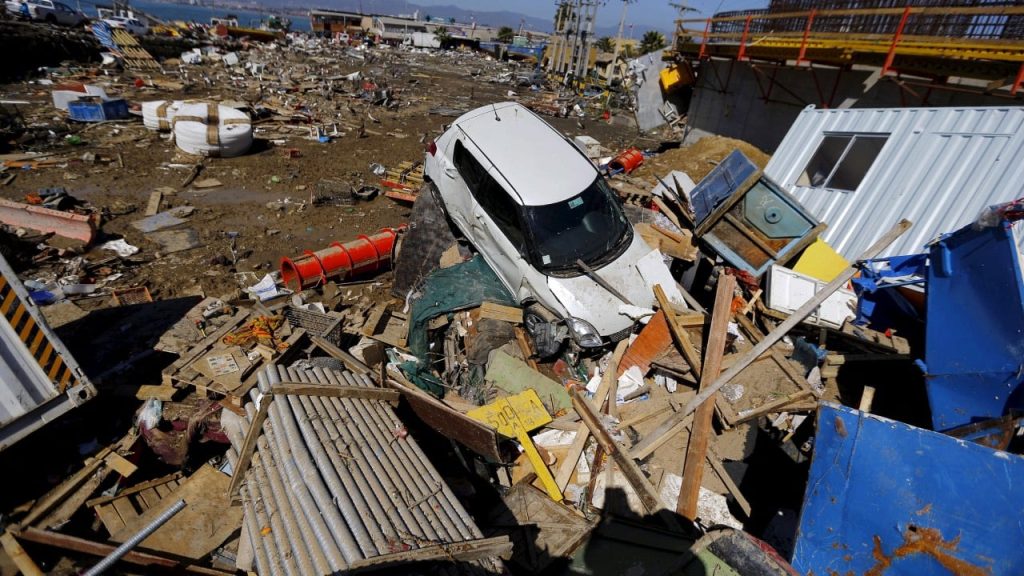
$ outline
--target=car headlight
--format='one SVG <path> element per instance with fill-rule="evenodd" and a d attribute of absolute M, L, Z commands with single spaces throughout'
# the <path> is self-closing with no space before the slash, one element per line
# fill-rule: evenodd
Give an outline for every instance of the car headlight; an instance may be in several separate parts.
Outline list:
<path fill-rule="evenodd" d="M 572 336 L 576 343 L 582 347 L 589 348 L 598 347 L 603 345 L 602 338 L 595 328 L 588 322 L 579 318 L 567 317 L 566 323 Z"/>

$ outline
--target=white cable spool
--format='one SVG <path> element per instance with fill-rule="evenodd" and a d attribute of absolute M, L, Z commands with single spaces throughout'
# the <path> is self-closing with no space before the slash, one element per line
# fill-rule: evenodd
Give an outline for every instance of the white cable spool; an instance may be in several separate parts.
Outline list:
<path fill-rule="evenodd" d="M 185 103 L 178 108 L 173 121 L 174 141 L 179 148 L 189 154 L 212 157 L 235 157 L 246 153 L 250 148 L 253 141 L 251 121 L 247 114 L 236 109 L 211 103 Z"/>
<path fill-rule="evenodd" d="M 169 132 L 172 128 L 173 119 L 176 114 L 178 109 L 183 105 L 183 101 L 171 101 L 160 100 L 156 101 L 142 102 L 142 112 L 144 125 L 148 129 L 163 132 Z"/>

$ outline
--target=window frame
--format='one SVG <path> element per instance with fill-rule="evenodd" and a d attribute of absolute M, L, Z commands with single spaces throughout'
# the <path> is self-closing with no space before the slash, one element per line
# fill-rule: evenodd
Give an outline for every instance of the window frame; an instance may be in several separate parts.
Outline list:
<path fill-rule="evenodd" d="M 512 196 L 488 171 L 463 142 L 462 138 L 456 138 L 452 155 L 453 164 L 466 185 L 476 203 L 498 228 L 502 235 L 514 248 L 521 257 L 526 258 L 525 245 L 529 243 L 527 239 L 528 227 L 524 226 L 524 220 L 521 205 Z M 518 238 L 512 238 L 506 230 L 505 219 L 496 217 L 491 209 L 495 205 L 484 198 L 482 182 L 487 182 L 487 186 L 497 193 L 502 194 L 502 202 L 507 202 L 511 209 L 513 219 L 512 223 L 518 233 Z M 464 159 L 473 164 L 470 168 L 479 174 L 479 178 L 475 179 L 470 178 L 464 165 Z"/>
<path fill-rule="evenodd" d="M 855 193 L 870 173 L 892 135 L 890 132 L 824 132 L 821 139 L 806 162 L 797 180 L 797 186 L 818 190 L 829 190 L 847 193 Z M 868 166 L 859 179 L 854 189 L 840 188 L 831 185 L 839 170 L 850 154 L 859 139 L 870 140 L 883 140 L 882 145 Z M 842 152 L 835 161 L 821 185 L 814 185 L 809 174 L 809 168 L 825 143 L 830 138 L 843 138 L 847 139 Z M 807 183 L 803 184 L 805 177 Z"/>

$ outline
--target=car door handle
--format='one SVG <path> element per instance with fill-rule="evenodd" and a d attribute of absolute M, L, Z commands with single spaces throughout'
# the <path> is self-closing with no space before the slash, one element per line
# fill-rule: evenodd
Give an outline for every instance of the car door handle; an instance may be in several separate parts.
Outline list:
<path fill-rule="evenodd" d="M 448 177 L 453 179 L 458 177 L 458 172 L 456 168 L 452 167 L 445 167 L 444 172 Z"/>

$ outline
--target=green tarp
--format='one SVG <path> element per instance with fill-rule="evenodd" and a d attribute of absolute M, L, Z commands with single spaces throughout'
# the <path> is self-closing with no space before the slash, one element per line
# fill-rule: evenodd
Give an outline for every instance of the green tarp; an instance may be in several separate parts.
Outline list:
<path fill-rule="evenodd" d="M 478 254 L 470 260 L 445 269 L 438 269 L 427 277 L 419 290 L 420 295 L 411 301 L 410 323 L 408 345 L 410 351 L 420 361 L 403 363 L 400 367 L 409 379 L 421 388 L 439 397 L 443 397 L 444 389 L 440 382 L 431 372 L 429 366 L 436 357 L 430 356 L 427 324 L 434 318 L 477 306 L 486 301 L 512 306 L 518 305 L 513 295 L 507 290 L 494 272 Z"/>

